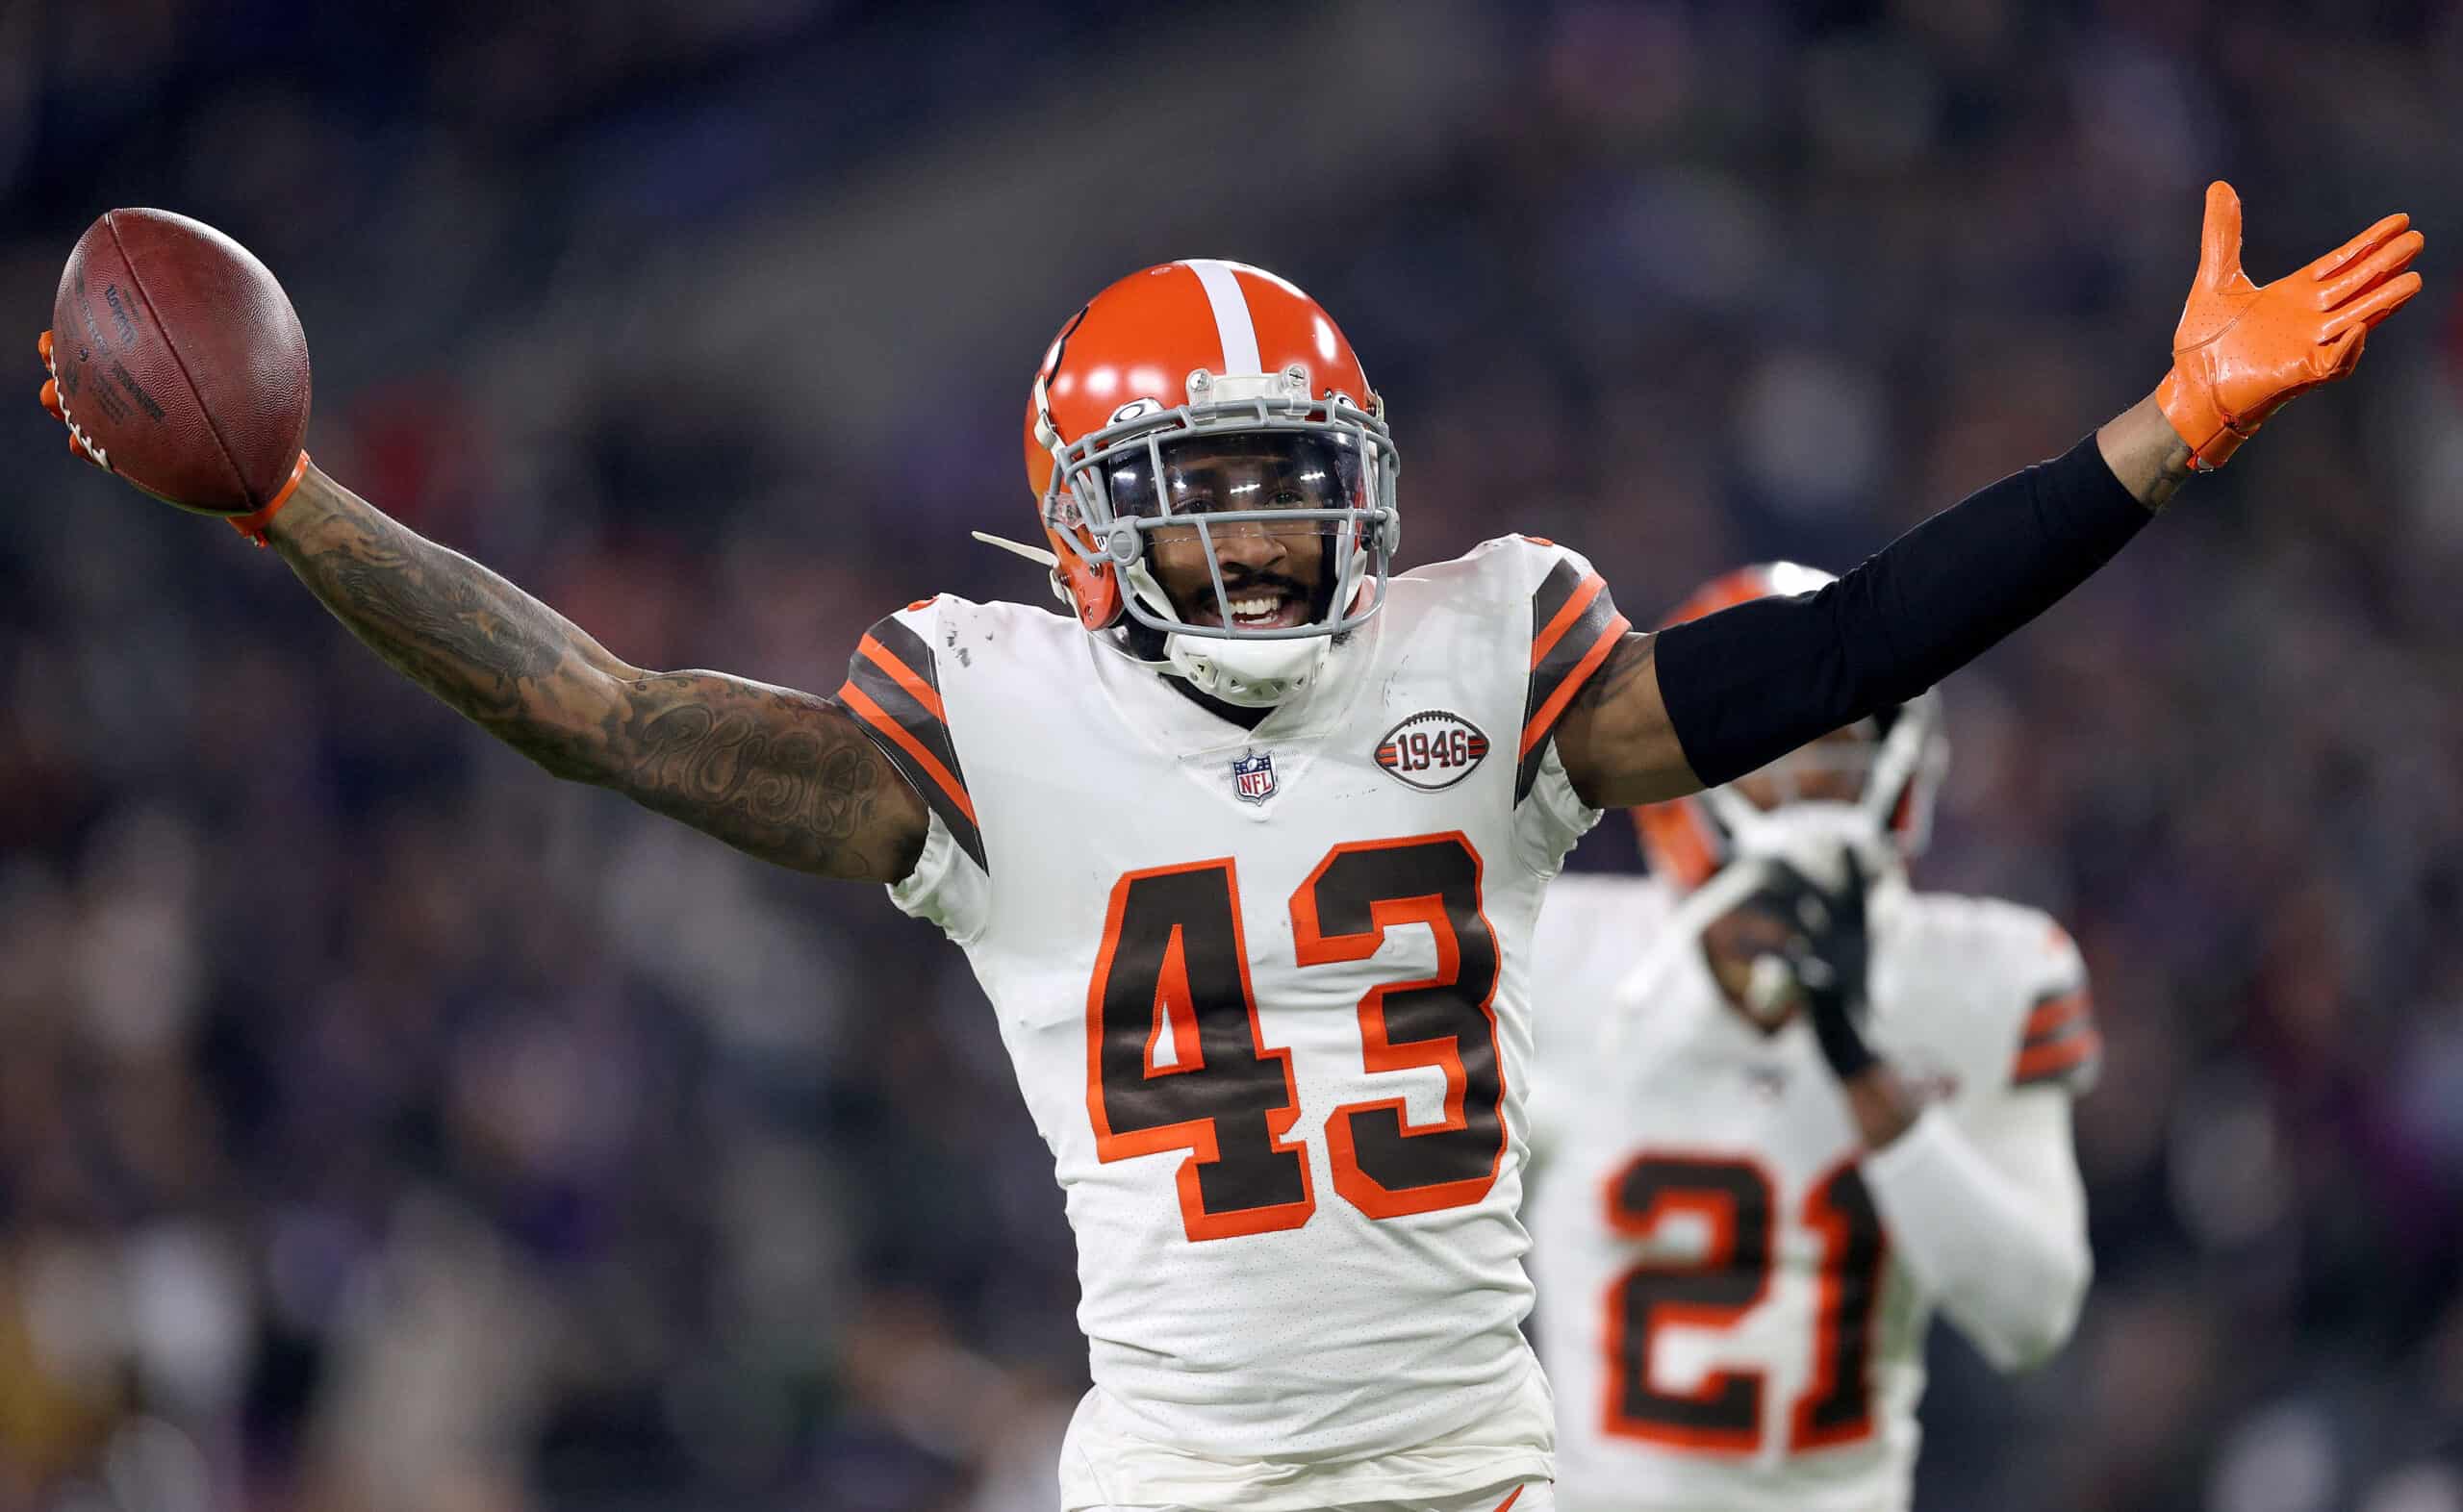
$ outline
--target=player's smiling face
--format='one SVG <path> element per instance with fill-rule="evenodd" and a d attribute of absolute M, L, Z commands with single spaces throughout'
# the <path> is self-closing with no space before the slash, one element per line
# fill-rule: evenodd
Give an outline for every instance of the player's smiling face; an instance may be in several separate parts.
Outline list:
<path fill-rule="evenodd" d="M 1188 623 L 1205 626 L 1228 624 L 1240 628 L 1290 628 L 1314 618 L 1325 574 L 1325 536 L 1316 521 L 1296 521 L 1287 526 L 1250 522 L 1209 527 L 1213 557 L 1220 565 L 1224 602 L 1218 598 L 1206 544 L 1195 528 L 1156 532 L 1151 558 L 1154 574 L 1170 597 L 1177 614 Z"/>
<path fill-rule="evenodd" d="M 1202 534 L 1196 526 L 1163 525 L 1148 533 L 1150 568 L 1181 618 L 1193 625 L 1261 629 L 1297 627 L 1322 617 L 1331 584 L 1328 522 L 1320 519 L 1214 521 Z M 1343 507 L 1349 500 L 1329 448 L 1287 434 L 1206 437 L 1164 448 L 1163 483 L 1171 516 Z M 1154 517 L 1163 514 L 1143 475 L 1150 464 L 1131 463 L 1111 471 L 1116 510 Z M 1223 591 L 1219 599 L 1208 557 L 1219 566 Z"/>

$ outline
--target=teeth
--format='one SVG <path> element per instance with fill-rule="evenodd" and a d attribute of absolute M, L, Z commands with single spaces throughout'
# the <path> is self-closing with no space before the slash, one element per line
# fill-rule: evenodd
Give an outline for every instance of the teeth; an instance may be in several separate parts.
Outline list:
<path fill-rule="evenodd" d="M 1253 618 L 1270 616 L 1280 607 L 1280 598 L 1273 596 L 1232 600 L 1231 606 L 1233 617 L 1237 618 Z"/>

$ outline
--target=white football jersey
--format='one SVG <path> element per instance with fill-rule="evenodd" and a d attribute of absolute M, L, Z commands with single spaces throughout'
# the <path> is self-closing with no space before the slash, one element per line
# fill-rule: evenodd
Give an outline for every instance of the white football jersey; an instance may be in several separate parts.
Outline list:
<path fill-rule="evenodd" d="M 1167 1503 L 1275 1510 L 1463 1491 L 1550 1470 L 1550 1399 L 1517 1325 L 1530 1307 L 1520 1207 L 1529 945 L 1544 885 L 1596 815 L 1573 794 L 1549 738 L 1565 706 L 1627 627 L 1587 562 L 1549 543 L 1511 537 L 1394 578 L 1383 613 L 1333 647 L 1313 685 L 1248 731 L 1211 715 L 1065 617 L 1011 604 L 928 599 L 882 621 L 862 643 L 840 699 L 871 725 L 934 811 L 924 859 L 891 895 L 963 946 L 992 1004 L 1031 1115 L 1053 1153 L 1077 1244 L 1093 1382 L 1062 1466 L 1065 1505 Z"/>
<path fill-rule="evenodd" d="M 1692 933 L 1674 934 L 1670 891 L 1647 877 L 1569 876 L 1555 884 L 1542 919 L 1534 989 L 1540 1055 L 1532 1102 L 1539 1148 L 1530 1209 L 1540 1349 L 1558 1395 L 1560 1504 L 1573 1512 L 1868 1512 L 1907 1506 L 1917 1447 L 1924 1336 L 1934 1307 L 1892 1253 L 1890 1236 L 1858 1172 L 1863 1147 L 1842 1094 L 1801 1016 L 1766 1036 L 1722 999 Z M 1870 1044 L 1911 1085 L 1971 1133 L 2021 1096 L 2060 1096 L 2094 1074 L 2097 1045 L 2076 947 L 2045 915 L 2011 904 L 1888 887 L 1873 894 Z M 2079 1211 L 2065 1105 L 2060 1119 L 2026 1124 L 2059 1147 L 2026 1162 L 2030 1195 Z"/>

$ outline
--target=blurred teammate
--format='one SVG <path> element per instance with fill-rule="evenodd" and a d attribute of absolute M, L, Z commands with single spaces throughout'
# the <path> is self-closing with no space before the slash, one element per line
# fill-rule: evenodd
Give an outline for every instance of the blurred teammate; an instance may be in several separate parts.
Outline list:
<path fill-rule="evenodd" d="M 1060 1466 L 1064 1506 L 1304 1509 L 1378 1505 L 1546 1512 L 1553 1461 L 1550 1398 L 1516 1326 L 1528 1306 L 1519 1208 L 1528 945 L 1543 884 L 1601 809 L 1668 798 L 1752 769 L 1812 737 L 1915 694 L 2050 603 L 2123 545 L 2200 460 L 2211 466 L 2286 396 L 2352 370 L 2366 331 L 2416 292 L 2419 237 L 2391 216 L 2312 267 L 2260 290 L 2238 277 L 2238 204 L 2216 187 L 2205 258 L 2164 386 L 2062 457 L 1982 490 L 1819 594 L 1749 606 L 1657 636 L 1633 633 L 1580 555 L 1524 537 L 1397 574 L 1396 453 L 1381 402 L 1332 317 L 1283 279 L 1223 261 L 1167 263 L 1109 287 L 1066 323 L 1035 373 L 1026 415 L 1026 466 L 1063 613 L 927 598 L 878 622 L 828 697 L 705 671 L 643 670 L 478 565 L 413 534 L 313 467 L 287 500 L 238 520 L 387 662 L 557 775 L 605 786 L 763 858 L 821 875 L 876 882 L 964 947 L 989 996 L 1076 1228 L 1092 1379 Z"/>
<path fill-rule="evenodd" d="M 1538 1055 L 1533 1107 L 1538 1154 L 1530 1207 L 1542 1356 L 1558 1393 L 1560 1505 L 1607 1512 L 1905 1508 L 1917 1447 L 1924 1336 L 1937 1305 L 2001 1369 L 2036 1363 L 2068 1338 L 2089 1279 L 2083 1190 L 2071 1151 L 2069 1099 L 2095 1073 L 2098 1044 L 2078 952 L 2051 919 L 2011 903 L 1909 891 L 1903 860 L 1921 846 L 1943 757 L 1935 693 L 1860 720 L 1718 790 L 1638 811 L 1652 875 L 1565 877 L 1550 891 L 1534 947 Z M 1817 590 L 1829 575 L 1778 563 L 1740 570 L 1705 585 L 1673 617 L 1680 622 L 1752 598 Z"/>

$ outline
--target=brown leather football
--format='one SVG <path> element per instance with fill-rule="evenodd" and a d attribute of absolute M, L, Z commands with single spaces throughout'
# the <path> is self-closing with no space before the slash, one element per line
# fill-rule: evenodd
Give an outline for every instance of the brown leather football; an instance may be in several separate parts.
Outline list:
<path fill-rule="evenodd" d="M 209 514 L 243 514 L 264 506 L 287 484 L 303 446 L 311 400 L 311 363 L 300 322 L 280 285 L 263 264 L 231 238 L 194 219 L 155 209 L 116 209 L 100 216 L 76 244 L 63 270 L 55 304 L 53 361 L 64 416 L 106 467 L 165 501 Z"/>

